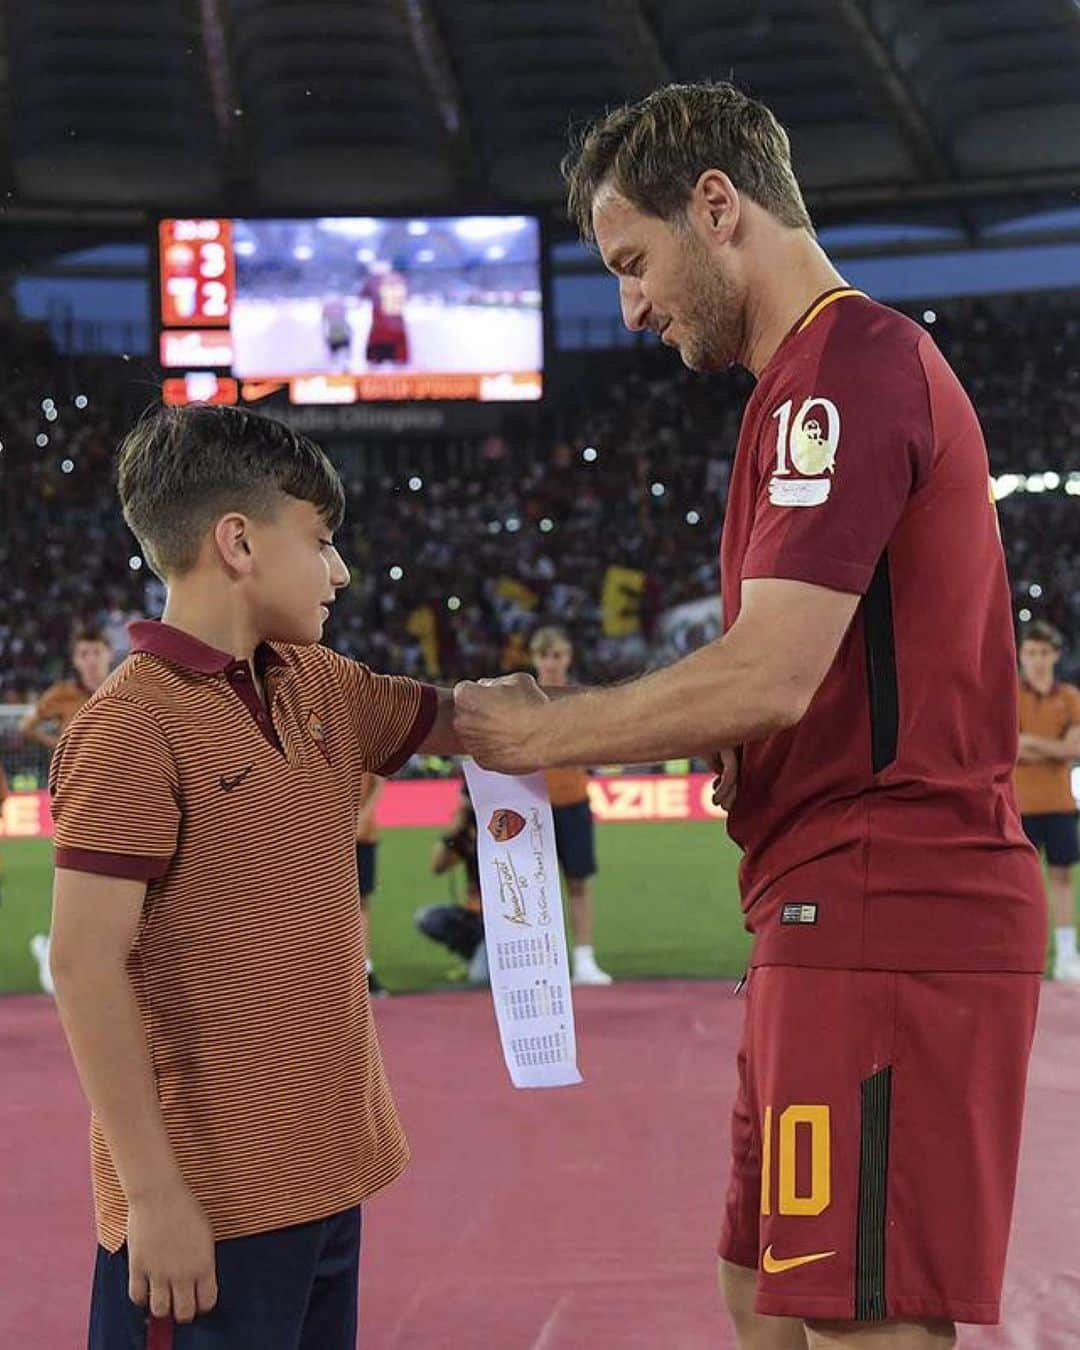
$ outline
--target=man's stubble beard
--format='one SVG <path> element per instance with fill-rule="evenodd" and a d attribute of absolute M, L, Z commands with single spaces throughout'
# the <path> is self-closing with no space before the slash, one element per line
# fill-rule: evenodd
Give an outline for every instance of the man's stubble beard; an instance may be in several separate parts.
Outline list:
<path fill-rule="evenodd" d="M 693 296 L 683 321 L 686 333 L 681 353 L 684 365 L 697 372 L 723 371 L 730 367 L 737 359 L 742 344 L 743 318 L 741 299 L 733 282 L 718 269 L 716 264 L 696 238 L 691 236 L 687 244 L 685 262 L 686 286 Z"/>

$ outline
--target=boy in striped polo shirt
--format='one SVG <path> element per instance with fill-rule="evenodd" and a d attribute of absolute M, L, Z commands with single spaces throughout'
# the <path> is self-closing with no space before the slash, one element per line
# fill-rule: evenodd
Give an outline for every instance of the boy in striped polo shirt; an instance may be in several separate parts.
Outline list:
<path fill-rule="evenodd" d="M 99 1245 L 91 1313 L 90 1350 L 174 1345 L 180 1350 L 354 1350 L 361 1202 L 402 1172 L 409 1155 L 383 1069 L 369 1005 L 354 844 L 359 795 L 365 773 L 393 774 L 413 752 L 459 753 L 448 695 L 408 679 L 378 675 L 319 644 L 331 602 L 350 576 L 331 539 L 344 514 L 343 485 L 322 451 L 278 422 L 226 406 L 153 410 L 128 437 L 120 451 L 119 486 L 125 517 L 169 591 L 163 621 L 132 624 L 132 654 L 91 698 L 60 741 L 51 766 L 57 841 L 52 964 L 59 1010 L 92 1111 L 92 1166 Z"/>

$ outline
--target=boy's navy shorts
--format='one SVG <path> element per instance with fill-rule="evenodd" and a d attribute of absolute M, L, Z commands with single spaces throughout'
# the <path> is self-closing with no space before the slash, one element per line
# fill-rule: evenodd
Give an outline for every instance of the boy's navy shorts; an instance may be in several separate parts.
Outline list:
<path fill-rule="evenodd" d="M 357 842 L 356 850 L 359 891 L 362 897 L 367 897 L 372 895 L 376 888 L 377 844 Z"/>
<path fill-rule="evenodd" d="M 558 859 L 567 877 L 576 880 L 585 880 L 597 872 L 595 852 L 594 825 L 593 816 L 588 799 L 579 802 L 553 808 L 553 821 Z"/>
<path fill-rule="evenodd" d="M 90 1318 L 88 1350 L 356 1350 L 357 1334 L 358 1272 L 362 1212 L 358 1206 L 323 1220 L 215 1244 L 218 1300 L 213 1310 L 184 1325 L 151 1317 L 128 1298 L 128 1254 L 126 1244 L 115 1253 L 98 1248 Z"/>
<path fill-rule="evenodd" d="M 1051 866 L 1070 867 L 1080 862 L 1080 847 L 1078 843 L 1077 814 L 1073 813 L 1048 813 L 1026 814 L 1022 816 L 1023 827 L 1031 843 L 1046 856 L 1046 860 Z"/>

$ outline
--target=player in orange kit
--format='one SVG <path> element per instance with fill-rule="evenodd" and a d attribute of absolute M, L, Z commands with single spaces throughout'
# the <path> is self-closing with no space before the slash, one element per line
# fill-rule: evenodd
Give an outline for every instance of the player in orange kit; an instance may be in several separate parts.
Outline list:
<path fill-rule="evenodd" d="M 1061 635 L 1048 623 L 1035 621 L 1024 630 L 1019 650 L 1021 678 L 1019 709 L 1020 740 L 1015 782 L 1023 826 L 1032 844 L 1046 856 L 1046 884 L 1055 927 L 1054 979 L 1080 982 L 1072 869 L 1080 859 L 1077 828 L 1077 809 L 1070 783 L 1072 765 L 1080 758 L 1080 689 L 1054 678 L 1063 643 Z"/>
<path fill-rule="evenodd" d="M 597 872 L 594 823 L 588 795 L 588 774 L 582 767 L 548 769 L 545 774 L 553 815 L 558 858 L 567 881 L 574 943 L 572 965 L 574 984 L 608 986 L 613 978 L 596 963 L 593 944 L 594 912 L 589 881 Z M 534 633 L 529 646 L 530 658 L 541 687 L 566 686 L 574 648 L 566 635 L 556 627 L 544 627 Z"/>
<path fill-rule="evenodd" d="M 95 691 L 103 684 L 109 673 L 112 657 L 112 649 L 106 636 L 94 626 L 78 627 L 71 638 L 71 661 L 76 678 L 58 681 L 45 690 L 31 712 L 23 721 L 20 728 L 24 736 L 53 752 L 63 732 Z M 54 993 L 50 964 L 50 941 L 48 935 L 39 933 L 30 938 L 30 948 L 38 970 L 39 983 L 46 993 Z"/>
<path fill-rule="evenodd" d="M 384 786 L 383 780 L 373 774 L 364 774 L 362 780 L 356 826 L 356 853 L 360 904 L 369 925 L 368 946 L 369 954 L 371 949 L 370 932 L 370 913 L 371 899 L 377 884 L 377 854 L 379 838 L 376 817 L 376 808 Z M 385 995 L 387 991 L 375 974 L 370 954 L 367 959 L 367 978 L 369 993 L 376 995 Z"/>

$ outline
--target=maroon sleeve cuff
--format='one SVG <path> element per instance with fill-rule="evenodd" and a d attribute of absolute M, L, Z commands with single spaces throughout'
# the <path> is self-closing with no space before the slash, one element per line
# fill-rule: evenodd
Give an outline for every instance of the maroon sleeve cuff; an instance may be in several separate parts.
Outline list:
<path fill-rule="evenodd" d="M 845 593 L 865 595 L 873 576 L 874 566 L 817 556 L 805 553 L 783 552 L 776 558 L 764 553 L 758 554 L 751 551 L 744 561 L 741 574 L 744 579 L 783 579 L 800 581 Z"/>
<path fill-rule="evenodd" d="M 439 692 L 433 685 L 423 684 L 420 687 L 420 702 L 413 725 L 405 740 L 392 757 L 375 771 L 379 776 L 388 777 L 397 772 L 416 751 L 427 737 L 435 721 L 438 712 Z"/>
<path fill-rule="evenodd" d="M 161 878 L 168 869 L 171 859 L 88 850 L 57 847 L 55 851 L 55 866 L 59 868 L 125 879 L 149 881 Z"/>

